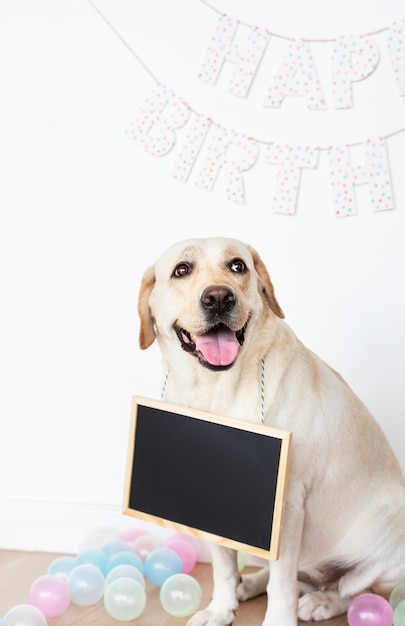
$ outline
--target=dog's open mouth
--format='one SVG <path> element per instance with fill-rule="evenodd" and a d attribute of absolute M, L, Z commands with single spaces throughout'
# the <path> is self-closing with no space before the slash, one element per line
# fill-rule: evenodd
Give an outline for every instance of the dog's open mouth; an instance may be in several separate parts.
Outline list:
<path fill-rule="evenodd" d="M 174 327 L 178 336 L 183 349 L 193 355 L 198 357 L 201 364 L 211 369 L 222 370 L 230 368 L 236 360 L 240 346 L 244 343 L 245 332 L 248 322 L 239 331 L 233 331 L 224 324 L 217 325 L 202 335 L 195 335 L 190 333 L 184 329 L 179 327 Z"/>

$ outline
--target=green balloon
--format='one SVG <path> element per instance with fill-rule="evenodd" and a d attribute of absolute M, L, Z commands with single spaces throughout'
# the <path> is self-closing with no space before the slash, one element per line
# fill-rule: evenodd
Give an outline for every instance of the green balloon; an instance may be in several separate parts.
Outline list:
<path fill-rule="evenodd" d="M 201 603 L 202 593 L 200 585 L 196 579 L 189 575 L 185 574 L 175 574 L 166 579 L 162 585 L 160 591 L 160 601 L 163 608 L 166 612 L 175 617 L 186 617 L 196 612 Z"/>
<path fill-rule="evenodd" d="M 389 602 L 393 610 L 395 610 L 399 603 L 403 600 L 405 600 L 405 582 L 401 582 L 395 586 L 391 593 L 389 600 Z"/>
<path fill-rule="evenodd" d="M 405 600 L 401 600 L 394 610 L 394 614 L 393 619 L 394 626 L 405 626 Z"/>
<path fill-rule="evenodd" d="M 107 587 L 104 594 L 104 605 L 107 612 L 112 618 L 121 621 L 128 621 L 135 620 L 144 611 L 146 604 L 146 594 L 144 589 L 140 582 L 132 578 L 124 577 L 115 579 Z"/>

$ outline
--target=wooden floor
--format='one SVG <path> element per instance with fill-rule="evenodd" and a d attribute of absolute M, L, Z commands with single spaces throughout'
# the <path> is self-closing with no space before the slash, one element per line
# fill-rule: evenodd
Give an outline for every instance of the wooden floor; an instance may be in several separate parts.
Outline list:
<path fill-rule="evenodd" d="M 59 555 L 39 553 L 8 551 L 0 551 L 0 617 L 4 617 L 5 613 L 14 606 L 27 603 L 30 585 L 40 576 L 44 575 L 50 562 Z M 68 610 L 61 617 L 48 620 L 48 626 L 72 626 L 78 624 L 93 624 L 99 626 L 116 626 L 120 623 L 109 616 L 101 603 L 90 607 L 82 607 L 71 604 Z M 169 615 L 162 609 L 159 599 L 159 590 L 147 582 L 147 603 L 145 611 L 132 623 L 137 626 L 186 626 L 187 618 L 176 618 Z M 263 596 L 254 600 L 241 604 L 233 626 L 261 626 L 263 621 L 266 607 L 266 598 Z M 209 564 L 198 563 L 192 573 L 201 585 L 203 593 L 202 607 L 208 603 L 212 590 L 212 570 Z M 341 617 L 317 623 L 321 626 L 347 626 L 346 615 Z"/>

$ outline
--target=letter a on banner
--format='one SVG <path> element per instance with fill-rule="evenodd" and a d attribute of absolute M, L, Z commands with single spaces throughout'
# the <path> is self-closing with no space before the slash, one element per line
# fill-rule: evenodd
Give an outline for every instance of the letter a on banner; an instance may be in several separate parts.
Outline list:
<path fill-rule="evenodd" d="M 363 144 L 364 152 L 364 166 L 352 167 L 349 148 L 345 146 L 335 146 L 328 151 L 330 172 L 336 216 L 341 217 L 350 216 L 357 213 L 355 200 L 354 187 L 360 184 L 368 184 L 370 202 L 375 212 L 389 210 L 394 208 L 385 140 L 380 138 L 373 140 L 368 140 Z"/>
<path fill-rule="evenodd" d="M 169 152 L 174 146 L 176 139 L 175 129 L 178 129 L 184 126 L 188 120 L 190 112 L 189 107 L 172 91 L 163 85 L 157 85 L 153 90 L 139 111 L 137 116 L 131 124 L 127 132 L 128 137 L 133 140 L 147 152 L 153 156 L 163 156 Z"/>
<path fill-rule="evenodd" d="M 314 110 L 322 110 L 326 109 L 326 104 L 318 78 L 309 44 L 299 40 L 289 43 L 287 52 L 268 90 L 263 106 L 268 107 L 279 107 L 282 103 L 285 96 L 300 96 L 305 98 L 308 108 Z"/>
<path fill-rule="evenodd" d="M 235 19 L 228 16 L 221 16 L 218 23 L 210 44 L 207 55 L 199 73 L 199 78 L 208 83 L 214 85 L 225 61 L 233 63 L 236 67 L 229 80 L 228 87 L 229 92 L 240 97 L 246 97 L 267 45 L 270 36 L 265 29 L 253 27 L 244 45 L 235 43 L 234 38 L 240 23 Z"/>

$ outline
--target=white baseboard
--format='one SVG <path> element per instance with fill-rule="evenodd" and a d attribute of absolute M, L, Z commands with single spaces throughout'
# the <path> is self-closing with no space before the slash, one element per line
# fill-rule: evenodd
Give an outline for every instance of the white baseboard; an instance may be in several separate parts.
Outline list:
<path fill-rule="evenodd" d="M 82 548 L 91 546 L 98 547 L 117 536 L 121 530 L 134 526 L 145 529 L 159 537 L 165 538 L 169 534 L 167 529 L 136 520 L 122 514 L 119 506 L 96 504 L 72 503 L 11 500 L 0 501 L 0 549 L 6 549 L 49 552 L 68 554 L 77 554 Z"/>

